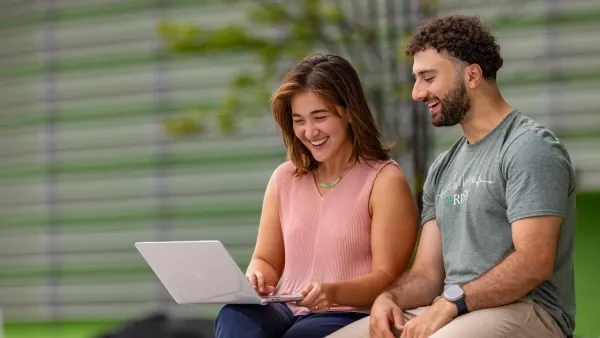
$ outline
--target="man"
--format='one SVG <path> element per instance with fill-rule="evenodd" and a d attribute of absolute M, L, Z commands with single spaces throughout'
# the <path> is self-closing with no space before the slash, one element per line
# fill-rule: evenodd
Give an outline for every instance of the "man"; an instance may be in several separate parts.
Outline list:
<path fill-rule="evenodd" d="M 575 217 L 575 187 L 574 174 L 568 153 L 554 134 L 509 105 L 503 98 L 496 84 L 496 76 L 503 63 L 496 40 L 477 17 L 454 15 L 425 20 L 409 42 L 406 54 L 414 58 L 413 71 L 416 79 L 412 98 L 429 106 L 432 122 L 436 127 L 460 125 L 464 135 L 433 162 L 424 186 L 421 238 L 413 267 L 375 301 L 369 318 L 356 322 L 334 333 L 331 337 L 436 337 L 571 337 L 575 326 L 575 306 L 573 260 Z"/>

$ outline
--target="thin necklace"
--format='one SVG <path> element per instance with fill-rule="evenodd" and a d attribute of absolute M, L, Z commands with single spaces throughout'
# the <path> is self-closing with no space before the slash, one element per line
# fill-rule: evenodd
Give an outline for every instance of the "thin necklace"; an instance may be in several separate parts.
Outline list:
<path fill-rule="evenodd" d="M 320 183 L 318 183 L 321 187 L 326 188 L 330 188 L 334 186 L 341 180 L 341 176 L 339 177 L 338 177 L 332 181 L 328 182 Z"/>
<path fill-rule="evenodd" d="M 354 165 L 352 165 L 347 169 L 339 176 L 331 181 L 322 183 L 318 182 L 319 186 L 323 187 L 324 188 L 330 188 L 334 186 L 338 183 L 339 183 L 341 179 Z"/>

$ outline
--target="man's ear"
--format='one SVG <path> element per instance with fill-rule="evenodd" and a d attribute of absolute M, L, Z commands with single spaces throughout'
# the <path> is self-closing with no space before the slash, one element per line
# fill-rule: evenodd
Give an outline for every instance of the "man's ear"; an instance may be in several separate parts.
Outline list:
<path fill-rule="evenodd" d="M 469 89 L 473 90 L 479 87 L 484 79 L 483 74 L 481 67 L 477 64 L 471 64 L 464 68 L 464 81 L 466 85 Z"/>

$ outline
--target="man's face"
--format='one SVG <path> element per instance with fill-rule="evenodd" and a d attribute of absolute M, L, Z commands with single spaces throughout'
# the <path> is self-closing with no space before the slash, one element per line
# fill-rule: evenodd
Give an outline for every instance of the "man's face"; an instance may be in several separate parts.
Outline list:
<path fill-rule="evenodd" d="M 464 81 L 462 73 L 462 67 L 460 67 L 448 57 L 444 57 L 434 49 L 429 48 L 414 55 L 413 72 L 416 79 L 412 94 L 412 98 L 416 101 L 424 102 L 429 108 L 431 115 L 432 124 L 437 127 L 444 126 L 452 126 L 461 122 L 465 117 L 471 107 L 471 102 Z"/>

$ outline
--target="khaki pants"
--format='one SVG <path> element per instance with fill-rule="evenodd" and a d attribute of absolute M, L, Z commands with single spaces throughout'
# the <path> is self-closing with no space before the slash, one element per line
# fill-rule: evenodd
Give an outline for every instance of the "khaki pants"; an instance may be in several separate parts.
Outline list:
<path fill-rule="evenodd" d="M 492 338 L 509 337 L 516 338 L 535 337 L 556 338 L 565 336 L 552 316 L 540 306 L 529 299 L 524 299 L 515 303 L 500 307 L 475 311 L 456 318 L 431 336 L 431 338 Z M 369 338 L 369 317 L 365 317 L 331 334 L 327 338 Z M 427 307 L 404 311 L 405 322 L 411 320 L 425 311 Z"/>

